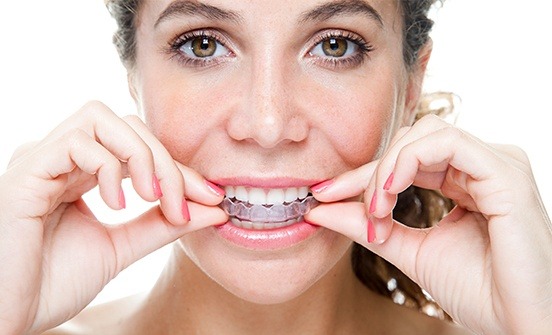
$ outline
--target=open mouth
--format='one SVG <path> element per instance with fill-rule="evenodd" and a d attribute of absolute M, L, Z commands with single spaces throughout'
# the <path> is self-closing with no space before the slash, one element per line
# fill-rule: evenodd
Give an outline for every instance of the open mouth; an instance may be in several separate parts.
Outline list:
<path fill-rule="evenodd" d="M 220 206 L 230 217 L 230 222 L 234 225 L 241 228 L 259 230 L 265 230 L 281 228 L 303 221 L 303 216 L 318 205 L 318 201 L 311 194 L 308 187 L 296 187 L 268 189 L 238 186 L 225 186 L 226 195 Z"/>

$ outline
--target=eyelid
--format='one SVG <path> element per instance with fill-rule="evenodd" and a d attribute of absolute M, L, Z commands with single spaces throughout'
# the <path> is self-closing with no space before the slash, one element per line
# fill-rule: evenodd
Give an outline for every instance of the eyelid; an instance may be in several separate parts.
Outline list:
<path fill-rule="evenodd" d="M 360 48 L 369 51 L 373 51 L 373 46 L 369 43 L 363 38 L 359 35 L 350 31 L 335 29 L 324 29 L 326 30 L 319 31 L 311 40 L 308 44 L 309 46 L 304 54 L 308 54 L 312 50 L 318 45 L 323 42 L 331 38 L 342 38 L 354 43 Z"/>
<path fill-rule="evenodd" d="M 173 46 L 181 42 L 190 40 L 196 37 L 204 37 L 202 36 L 210 37 L 215 39 L 219 42 L 226 47 L 229 42 L 228 37 L 223 33 L 216 29 L 210 28 L 203 28 L 189 31 L 182 33 L 177 34 L 173 39 L 169 41 L 169 45 Z"/>
<path fill-rule="evenodd" d="M 360 65 L 369 57 L 369 53 L 375 50 L 374 46 L 361 36 L 348 30 L 338 29 L 325 29 L 317 32 L 307 43 L 307 48 L 303 53 L 306 58 L 310 59 L 313 63 L 317 63 L 332 69 L 340 69 L 353 68 Z M 321 56 L 310 54 L 320 43 L 332 38 L 341 38 L 355 44 L 357 48 L 356 52 L 352 55 L 345 56 L 341 57 Z"/>
<path fill-rule="evenodd" d="M 223 61 L 222 59 L 235 55 L 230 39 L 222 32 L 217 29 L 209 28 L 202 28 L 178 34 L 168 42 L 168 48 L 167 52 L 170 54 L 171 58 L 176 57 L 183 62 L 196 62 L 190 65 L 200 66 L 203 65 L 209 65 L 213 63 Z M 183 54 L 180 49 L 185 44 L 198 37 L 206 37 L 215 39 L 217 43 L 218 43 L 228 50 L 228 54 L 220 56 L 216 56 L 201 58 L 191 57 Z"/>

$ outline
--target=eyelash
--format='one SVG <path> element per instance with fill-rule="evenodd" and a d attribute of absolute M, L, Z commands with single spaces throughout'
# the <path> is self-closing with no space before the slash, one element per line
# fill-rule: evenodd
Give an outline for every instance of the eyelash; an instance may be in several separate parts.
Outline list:
<path fill-rule="evenodd" d="M 372 45 L 358 35 L 351 32 L 337 31 L 327 31 L 322 34 L 318 35 L 314 41 L 312 46 L 307 53 L 308 57 L 317 58 L 314 62 L 321 62 L 323 66 L 335 69 L 342 69 L 355 68 L 361 65 L 375 49 Z M 333 38 L 336 39 L 343 39 L 353 43 L 358 49 L 355 54 L 347 57 L 339 57 L 339 58 L 327 56 L 328 57 L 319 57 L 311 54 L 312 50 L 321 43 L 329 40 Z"/>
<path fill-rule="evenodd" d="M 230 56 L 234 54 L 230 51 L 228 55 L 215 57 L 196 58 L 188 57 L 182 53 L 181 48 L 187 43 L 197 38 L 211 38 L 224 47 L 230 50 L 225 43 L 226 39 L 223 35 L 209 30 L 198 30 L 178 35 L 169 42 L 169 47 L 168 51 L 170 55 L 184 66 L 187 67 L 196 67 L 198 68 L 216 65 L 224 61 L 222 58 L 226 58 Z"/>
<path fill-rule="evenodd" d="M 311 58 L 313 62 L 319 62 L 322 66 L 334 69 L 340 69 L 355 68 L 361 65 L 375 49 L 372 45 L 359 36 L 351 32 L 337 31 L 326 31 L 315 38 L 312 43 L 306 54 Z M 212 30 L 198 30 L 178 35 L 169 42 L 168 53 L 185 67 L 199 68 L 213 66 L 223 62 L 233 55 L 233 54 L 227 46 L 226 39 L 223 35 Z M 197 38 L 203 37 L 211 38 L 229 50 L 228 54 L 224 56 L 199 58 L 194 58 L 184 55 L 181 49 L 185 44 Z M 332 38 L 343 39 L 354 44 L 358 49 L 355 54 L 347 57 L 321 57 L 311 54 L 312 50 L 320 44 Z"/>

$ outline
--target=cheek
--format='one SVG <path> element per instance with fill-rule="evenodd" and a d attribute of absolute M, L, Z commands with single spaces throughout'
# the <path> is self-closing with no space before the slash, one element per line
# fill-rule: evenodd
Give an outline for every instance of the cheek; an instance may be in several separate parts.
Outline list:
<path fill-rule="evenodd" d="M 143 80 L 146 84 L 142 89 L 141 103 L 146 122 L 154 135 L 160 140 L 175 159 L 180 162 L 186 164 L 190 163 L 193 157 L 198 155 L 201 150 L 206 150 L 206 144 L 205 139 L 218 132 L 222 125 L 218 117 L 220 106 L 217 102 L 226 101 L 230 92 L 222 88 L 206 83 L 199 83 L 193 80 L 184 80 L 177 78 L 160 81 L 156 80 L 160 75 L 152 75 L 150 79 Z"/>
<path fill-rule="evenodd" d="M 339 77 L 341 76 L 326 77 L 323 81 L 318 80 L 314 86 L 311 81 L 309 90 L 304 91 L 305 110 L 310 111 L 313 130 L 321 133 L 350 168 L 354 168 L 373 160 L 388 137 L 389 129 L 397 111 L 398 93 L 400 89 L 389 73 L 382 73 L 371 77 L 363 76 Z"/>

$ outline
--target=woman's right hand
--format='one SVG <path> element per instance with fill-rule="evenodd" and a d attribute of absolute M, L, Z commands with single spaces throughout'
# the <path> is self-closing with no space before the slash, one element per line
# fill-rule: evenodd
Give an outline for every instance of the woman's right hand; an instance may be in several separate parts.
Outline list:
<path fill-rule="evenodd" d="M 101 103 L 91 102 L 65 121 L 39 143 L 26 146 L 15 153 L 5 174 L 0 176 L 0 317 L 0 334 L 36 334 L 54 327 L 75 316 L 99 293 L 102 288 L 122 270 L 140 258 L 189 232 L 226 221 L 227 216 L 217 205 L 224 198 L 196 172 L 175 162 L 164 147 L 135 115 L 121 119 Z M 127 176 L 131 178 L 134 189 L 146 201 L 160 200 L 160 204 L 139 217 L 120 225 L 106 225 L 96 219 L 81 197 L 86 192 L 98 185 L 102 199 L 114 210 L 126 207 L 120 181 Z"/>

